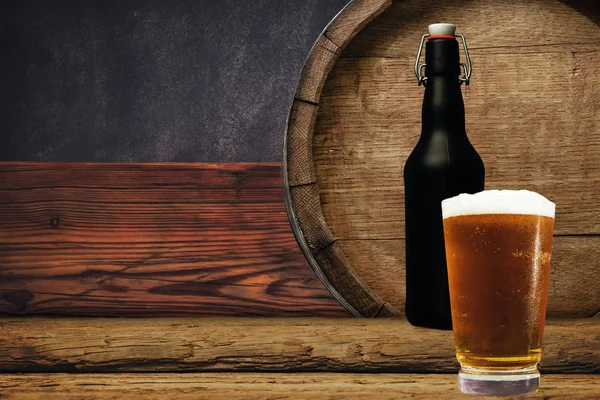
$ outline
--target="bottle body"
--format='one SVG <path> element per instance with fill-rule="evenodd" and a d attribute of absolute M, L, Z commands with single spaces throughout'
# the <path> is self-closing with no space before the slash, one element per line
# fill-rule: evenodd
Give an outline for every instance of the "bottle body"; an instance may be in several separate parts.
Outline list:
<path fill-rule="evenodd" d="M 457 41 L 453 39 L 439 39 L 447 42 L 431 41 L 427 45 L 428 78 L 424 97 L 422 130 L 420 139 L 407 161 L 404 170 L 405 198 L 406 270 L 406 316 L 410 323 L 417 326 L 445 329 L 451 329 L 452 325 L 441 207 L 441 200 L 463 193 L 474 193 L 484 190 L 484 163 L 466 136 L 464 117 L 464 105 L 460 88 Z"/>

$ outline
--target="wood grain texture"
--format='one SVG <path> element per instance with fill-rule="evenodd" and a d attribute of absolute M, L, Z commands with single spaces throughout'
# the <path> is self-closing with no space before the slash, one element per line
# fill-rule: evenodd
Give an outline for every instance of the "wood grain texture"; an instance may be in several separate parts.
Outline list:
<path fill-rule="evenodd" d="M 362 28 L 392 4 L 390 0 L 355 0 L 350 2 L 330 24 L 318 39 L 309 55 L 302 71 L 288 120 L 288 127 L 284 144 L 284 183 L 286 187 L 286 205 L 294 233 L 310 265 L 332 294 L 352 316 L 376 316 L 380 313 L 397 316 L 401 313 L 393 306 L 384 302 L 366 286 L 348 264 L 335 264 L 343 259 L 343 254 L 335 247 L 328 248 L 335 242 L 325 223 L 320 206 L 321 201 L 314 171 L 312 149 L 314 126 L 321 94 L 325 82 L 341 51 Z M 327 263 L 324 270 L 315 257 L 319 252 L 321 261 Z"/>
<path fill-rule="evenodd" d="M 286 206 L 290 216 L 294 233 L 304 253 L 315 272 L 336 299 L 354 316 L 369 315 L 363 309 L 357 310 L 356 306 L 362 306 L 381 311 L 385 306 L 385 311 L 396 315 L 400 314 L 391 305 L 387 306 L 371 293 L 352 270 L 346 266 L 335 271 L 322 271 L 313 255 L 323 250 L 333 242 L 332 237 L 324 222 L 320 208 L 320 204 L 312 160 L 312 139 L 318 103 L 326 79 L 341 51 L 362 28 L 391 4 L 391 0 L 355 0 L 350 2 L 330 24 L 316 42 L 308 57 L 301 74 L 288 121 L 288 128 L 284 145 L 284 180 L 286 187 Z M 340 287 L 339 282 L 353 283 L 344 289 L 345 292 L 356 293 L 358 299 L 350 304 L 334 287 Z"/>
<path fill-rule="evenodd" d="M 322 35 L 317 39 L 308 57 L 301 73 L 295 96 L 295 98 L 301 100 L 313 103 L 318 103 L 323 86 L 330 71 L 339 55 L 340 49 L 337 45 L 327 38 Z"/>
<path fill-rule="evenodd" d="M 433 1 L 404 0 L 391 3 L 353 1 L 329 26 L 345 26 L 348 21 L 361 21 L 358 29 L 341 30 L 341 40 L 327 30 L 324 35 L 343 49 L 328 75 L 317 105 L 310 112 L 310 124 L 298 123 L 303 134 L 296 137 L 298 151 L 288 149 L 286 157 L 303 168 L 289 167 L 288 174 L 301 177 L 310 188 L 297 197 L 292 208 L 304 235 L 312 244 L 337 243 L 336 257 L 310 261 L 322 268 L 331 268 L 333 276 L 348 268 L 347 276 L 356 276 L 360 291 L 402 310 L 404 301 L 403 259 L 396 250 L 385 245 L 404 239 L 403 165 L 419 138 L 423 89 L 417 86 L 413 71 L 414 59 L 420 38 L 430 21 L 451 20 L 468 39 L 475 72 L 471 85 L 464 90 L 468 135 L 486 164 L 486 188 L 529 189 L 542 193 L 558 204 L 555 232 L 558 236 L 583 237 L 558 242 L 557 271 L 553 276 L 549 315 L 577 317 L 588 316 L 600 309 L 600 289 L 575 278 L 580 275 L 597 276 L 600 266 L 595 253 L 595 235 L 600 235 L 600 133 L 600 80 L 600 9 L 594 1 L 582 0 L 571 2 L 552 0 L 519 1 L 469 0 L 441 4 Z M 365 315 L 372 315 L 369 308 L 360 309 L 364 296 L 354 296 L 355 291 L 336 286 L 336 282 L 326 282 L 334 291 L 351 293 L 344 300 Z M 291 119 L 288 134 L 297 132 L 295 120 Z M 356 246 L 357 240 L 370 240 Z M 313 126 L 313 112 L 318 116 Z"/>
<path fill-rule="evenodd" d="M 290 113 L 289 120 L 289 127 L 286 135 L 285 148 L 285 152 L 290 155 L 286 159 L 286 167 L 287 186 L 292 187 L 316 183 L 316 179 L 314 171 L 314 165 L 312 161 L 312 136 L 314 129 L 318 107 L 317 105 L 298 100 L 294 100 Z"/>
<path fill-rule="evenodd" d="M 600 104 L 599 100 L 600 50 L 586 53 L 556 53 L 510 55 L 492 54 L 479 58 L 477 66 L 483 78 L 474 81 L 464 92 L 469 138 L 480 154 L 486 166 L 486 188 L 529 189 L 541 193 L 557 203 L 555 233 L 561 235 L 600 234 L 600 212 L 597 206 L 600 202 Z M 423 90 L 415 85 L 410 60 L 362 58 L 339 60 L 324 90 L 315 128 L 313 143 L 313 156 L 324 216 L 331 231 L 338 238 L 365 238 L 388 239 L 404 237 L 403 167 L 420 134 L 420 116 L 418 106 L 422 100 Z M 515 64 L 528 66 L 521 69 L 509 68 Z"/>
<path fill-rule="evenodd" d="M 300 76 L 295 96 L 296 99 L 318 104 L 322 89 L 329 73 L 341 51 L 360 30 L 383 11 L 391 5 L 391 0 L 354 0 L 349 3 L 327 27 L 317 40 L 308 56 Z"/>
<path fill-rule="evenodd" d="M 595 0 L 558 1 L 554 0 L 506 0 L 499 2 L 491 0 L 459 0 L 441 3 L 434 0 L 403 0 L 395 2 L 372 23 L 364 27 L 348 46 L 342 57 L 357 57 L 406 58 L 414 61 L 421 36 L 427 32 L 427 25 L 435 21 L 450 21 L 457 25 L 457 32 L 464 34 L 468 41 L 469 49 L 478 52 L 482 50 L 516 53 L 529 52 L 541 53 L 551 49 L 553 45 L 582 46 L 579 48 L 597 48 L 600 43 L 600 31 L 597 26 L 600 22 L 600 10 Z M 474 79 L 485 79 L 478 70 L 476 58 L 474 61 Z"/>
<path fill-rule="evenodd" d="M 375 18 L 378 16 L 392 4 L 392 0 L 352 0 L 326 28 L 324 35 L 339 47 L 344 48 L 354 37 L 358 33 Z"/>
<path fill-rule="evenodd" d="M 3 398 L 10 399 L 116 399 L 120 400 L 137 399 L 162 399 L 166 398 L 185 399 L 213 399 L 217 398 L 236 399 L 313 399 L 317 398 L 338 399 L 401 399 L 405 398 L 418 399 L 442 398 L 447 399 L 477 399 L 478 397 L 461 394 L 458 388 L 456 374 L 347 374 L 323 373 L 284 374 L 230 373 L 163 374 L 140 374 L 80 374 L 76 375 L 62 374 L 36 374 L 0 375 L 0 382 Z M 600 398 L 600 382 L 596 375 L 542 375 L 540 391 L 526 398 L 547 400 L 568 399 L 585 399 Z"/>
<path fill-rule="evenodd" d="M 600 260 L 600 236 L 578 237 L 556 236 L 554 240 L 550 276 L 547 312 L 548 317 L 577 318 L 591 317 L 600 312 L 600 288 L 591 282 L 597 281 L 600 274 L 598 263 L 593 260 Z M 337 240 L 336 245 L 343 249 L 344 261 L 351 266 L 360 266 L 360 279 L 382 298 L 387 300 L 403 312 L 405 303 L 405 239 L 379 240 Z M 368 268 L 363 266 L 371 266 L 375 263 L 377 268 Z M 574 266 L 579 266 L 575 274 L 573 270 Z"/>
<path fill-rule="evenodd" d="M 99 316 L 249 315 L 272 316 L 344 316 L 348 315 L 316 277 L 298 249 L 285 214 L 279 164 L 90 164 L 68 163 L 1 163 L 0 168 L 0 283 L 0 312 L 11 314 L 55 314 Z"/>
<path fill-rule="evenodd" d="M 454 352 L 452 332 L 411 327 L 405 319 L 247 319 L 202 318 L 105 319 L 93 318 L 4 318 L 0 324 L 0 372 L 118 372 L 247 371 L 375 372 L 456 373 L 458 366 Z M 576 320 L 549 320 L 546 325 L 541 370 L 545 373 L 600 373 L 600 319 L 591 318 Z"/>
<path fill-rule="evenodd" d="M 303 234 L 302 240 L 305 241 L 311 253 L 314 254 L 332 244 L 335 240 L 333 236 L 328 229 L 321 211 L 319 199 L 319 190 L 316 184 L 308 184 L 289 188 L 291 202 L 294 207 L 299 226 Z"/>
<path fill-rule="evenodd" d="M 335 287 L 343 299 L 352 299 L 350 306 L 355 310 L 359 312 L 361 316 L 369 318 L 377 317 L 382 309 L 387 304 L 377 294 L 373 292 L 354 270 L 336 242 L 314 254 L 316 260 L 322 273 L 326 279 L 326 285 Z M 401 316 L 402 313 L 389 304 L 387 311 L 396 316 Z"/>

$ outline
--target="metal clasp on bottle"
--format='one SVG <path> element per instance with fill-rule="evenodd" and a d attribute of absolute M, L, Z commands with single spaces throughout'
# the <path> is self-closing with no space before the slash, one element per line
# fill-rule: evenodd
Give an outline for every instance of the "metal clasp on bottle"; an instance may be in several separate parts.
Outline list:
<path fill-rule="evenodd" d="M 420 61 L 424 44 L 426 39 L 431 35 L 427 34 L 424 34 L 421 39 L 420 45 L 418 50 L 417 57 L 415 64 L 415 74 L 417 78 L 419 86 L 421 85 L 425 85 L 427 81 L 427 76 L 426 78 L 425 73 L 426 63 L 420 64 Z M 472 66 L 465 37 L 461 34 L 455 34 L 454 36 L 461 39 L 462 41 L 467 63 L 460 63 L 464 76 L 459 77 L 460 82 L 469 85 L 472 72 Z"/>

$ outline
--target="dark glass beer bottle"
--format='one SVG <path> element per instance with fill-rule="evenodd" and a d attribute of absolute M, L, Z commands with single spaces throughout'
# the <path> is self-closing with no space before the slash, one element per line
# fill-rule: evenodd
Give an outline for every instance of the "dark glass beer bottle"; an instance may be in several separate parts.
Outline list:
<path fill-rule="evenodd" d="M 468 82 L 471 70 L 466 43 L 462 35 L 455 35 L 455 26 L 450 24 L 434 24 L 429 27 L 430 34 L 423 36 L 415 69 L 419 82 L 425 84 L 425 91 L 422 112 L 422 132 L 419 140 L 404 167 L 406 239 L 406 315 L 411 325 L 451 330 L 452 326 L 447 270 L 445 254 L 441 200 L 463 193 L 475 193 L 484 190 L 484 166 L 482 160 L 466 136 L 464 106 L 460 83 Z M 458 41 L 456 37 L 462 37 L 468 65 L 460 64 Z M 426 38 L 425 65 L 419 65 L 420 52 Z M 461 77 L 461 66 L 464 67 L 464 77 Z"/>

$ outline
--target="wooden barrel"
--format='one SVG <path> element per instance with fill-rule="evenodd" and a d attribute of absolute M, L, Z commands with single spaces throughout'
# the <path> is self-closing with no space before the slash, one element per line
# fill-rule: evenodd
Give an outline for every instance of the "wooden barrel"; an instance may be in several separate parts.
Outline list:
<path fill-rule="evenodd" d="M 467 133 L 486 164 L 486 189 L 530 189 L 543 194 L 557 203 L 555 234 L 548 307 L 548 316 L 587 317 L 600 312 L 600 9 L 595 0 L 566 1 L 550 0 L 484 0 L 441 2 L 433 0 L 354 0 L 332 21 L 315 43 L 303 69 L 290 114 L 284 149 L 284 169 L 288 215 L 302 251 L 321 280 L 352 315 L 367 317 L 400 316 L 405 306 L 405 284 L 403 167 L 420 134 L 423 88 L 418 86 L 412 69 L 420 37 L 432 22 L 452 22 L 467 37 L 474 70 L 471 85 L 463 88 L 467 117 Z"/>

